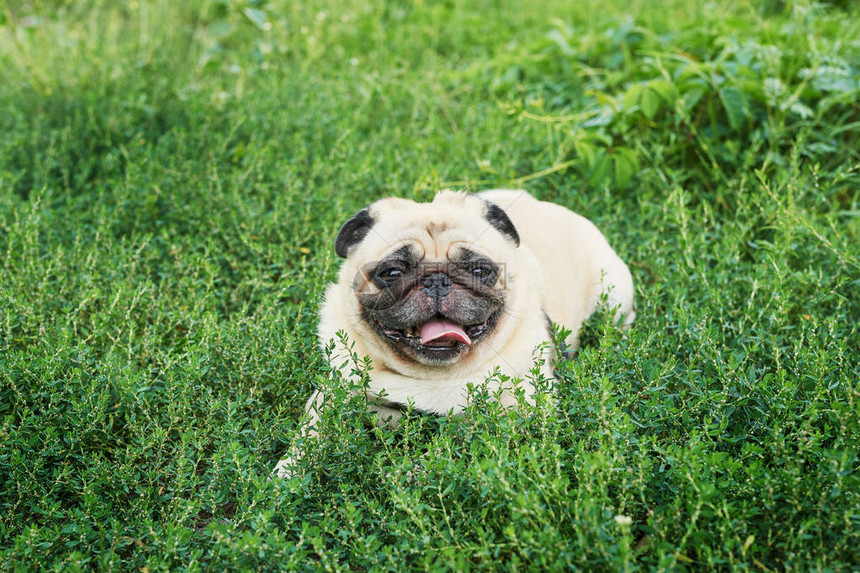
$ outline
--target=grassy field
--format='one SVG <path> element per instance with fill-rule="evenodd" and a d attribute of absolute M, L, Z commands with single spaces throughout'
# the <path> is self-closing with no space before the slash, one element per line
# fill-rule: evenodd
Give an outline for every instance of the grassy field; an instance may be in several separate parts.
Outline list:
<path fill-rule="evenodd" d="M 328 0 L 134 0 L 0 0 L 0 570 L 520 570 L 848 570 L 860 568 L 860 327 L 860 9 L 856 3 L 795 0 L 609 0 L 596 4 L 557 0 Z M 639 319 L 626 337 L 601 316 L 587 324 L 582 351 L 559 366 L 558 402 L 506 413 L 479 395 L 465 417 L 449 420 L 413 413 L 399 430 L 367 430 L 361 409 L 330 374 L 314 335 L 320 298 L 339 265 L 332 246 L 340 223 L 374 199 L 390 194 L 424 200 L 442 188 L 520 187 L 582 213 L 597 223 L 634 272 Z M 332 388 L 324 439 L 309 445 L 298 476 L 268 482 L 273 465 L 296 438 L 301 406 L 314 387 Z"/>

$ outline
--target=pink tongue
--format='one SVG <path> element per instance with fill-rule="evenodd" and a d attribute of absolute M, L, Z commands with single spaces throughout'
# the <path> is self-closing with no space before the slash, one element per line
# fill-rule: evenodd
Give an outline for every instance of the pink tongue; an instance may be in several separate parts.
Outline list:
<path fill-rule="evenodd" d="M 470 345 L 472 341 L 461 327 L 451 321 L 444 319 L 432 319 L 423 325 L 420 332 L 422 345 L 431 342 L 444 342 L 455 341 Z"/>

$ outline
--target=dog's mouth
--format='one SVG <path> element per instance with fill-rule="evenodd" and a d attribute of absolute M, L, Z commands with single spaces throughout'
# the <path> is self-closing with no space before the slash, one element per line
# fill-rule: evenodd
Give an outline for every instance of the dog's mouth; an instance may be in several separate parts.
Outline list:
<path fill-rule="evenodd" d="M 427 321 L 404 329 L 393 329 L 377 321 L 378 326 L 383 335 L 392 342 L 410 347 L 414 350 L 431 354 L 437 353 L 446 354 L 451 352 L 464 350 L 482 339 L 492 328 L 497 318 L 496 312 L 481 324 L 463 325 L 444 317 L 438 316 Z"/>

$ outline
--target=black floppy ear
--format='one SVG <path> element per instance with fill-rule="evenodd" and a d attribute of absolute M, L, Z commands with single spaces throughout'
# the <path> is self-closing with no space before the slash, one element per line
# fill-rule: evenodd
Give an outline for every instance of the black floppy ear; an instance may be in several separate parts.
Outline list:
<path fill-rule="evenodd" d="M 337 255 L 343 258 L 347 257 L 348 251 L 351 247 L 359 243 L 367 234 L 375 222 L 368 209 L 366 208 L 360 211 L 342 226 L 335 241 L 335 251 Z"/>
<path fill-rule="evenodd" d="M 494 203 L 487 202 L 487 210 L 484 216 L 488 222 L 501 233 L 509 238 L 518 246 L 520 245 L 520 237 L 515 227 L 505 211 Z"/>

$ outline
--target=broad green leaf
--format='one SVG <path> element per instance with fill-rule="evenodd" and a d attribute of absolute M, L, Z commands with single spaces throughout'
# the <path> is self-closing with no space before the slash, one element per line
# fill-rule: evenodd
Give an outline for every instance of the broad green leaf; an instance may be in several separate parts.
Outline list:
<path fill-rule="evenodd" d="M 586 167 L 590 169 L 594 165 L 595 157 L 595 146 L 589 143 L 582 141 L 578 141 L 574 143 L 574 149 L 578 157 L 582 160 Z"/>
<path fill-rule="evenodd" d="M 612 144 L 612 137 L 604 133 L 597 131 L 589 131 L 585 139 L 585 140 L 591 142 L 595 142 L 605 147 L 610 147 Z M 600 145 L 596 146 L 600 148 Z"/>
<path fill-rule="evenodd" d="M 696 107 L 696 106 L 705 94 L 706 90 L 702 87 L 698 86 L 691 86 L 684 90 L 682 97 L 682 102 L 685 109 L 689 111 Z"/>
<path fill-rule="evenodd" d="M 589 182 L 592 187 L 598 187 L 611 180 L 613 167 L 611 156 L 605 152 L 601 152 L 597 157 L 595 165 L 589 177 Z"/>
<path fill-rule="evenodd" d="M 644 87 L 640 84 L 634 84 L 629 87 L 624 94 L 622 100 L 622 104 L 625 110 L 629 110 L 638 105 Z"/>
<path fill-rule="evenodd" d="M 265 12 L 257 9 L 249 8 L 245 8 L 243 11 L 244 15 L 256 26 L 260 29 L 263 30 L 267 29 L 267 18 Z"/>
<path fill-rule="evenodd" d="M 664 102 L 671 104 L 676 98 L 674 85 L 665 79 L 651 80 L 647 85 L 648 89 L 652 90 L 658 94 Z"/>
<path fill-rule="evenodd" d="M 636 153 L 632 149 L 625 147 L 618 147 L 614 149 L 613 159 L 615 171 L 615 177 L 618 188 L 623 188 L 628 184 L 638 169 L 638 159 Z"/>
<path fill-rule="evenodd" d="M 727 115 L 728 120 L 731 127 L 736 130 L 740 128 L 748 114 L 744 98 L 740 91 L 737 88 L 730 86 L 719 89 L 719 96 Z"/>
<path fill-rule="evenodd" d="M 618 109 L 618 103 L 616 97 L 606 92 L 600 91 L 589 91 L 589 95 L 592 95 L 596 99 L 598 103 L 609 108 L 614 112 Z"/>
<path fill-rule="evenodd" d="M 640 108 L 645 116 L 649 119 L 653 119 L 659 111 L 661 106 L 661 100 L 659 95 L 654 90 L 647 88 L 642 92 L 642 96 L 640 100 Z"/>
<path fill-rule="evenodd" d="M 609 125 L 613 120 L 616 112 L 608 106 L 604 106 L 598 115 L 582 123 L 582 128 L 600 127 Z"/>
<path fill-rule="evenodd" d="M 814 116 L 813 110 L 799 101 L 795 101 L 790 105 L 788 109 L 793 113 L 799 116 L 804 119 L 808 119 Z"/>

